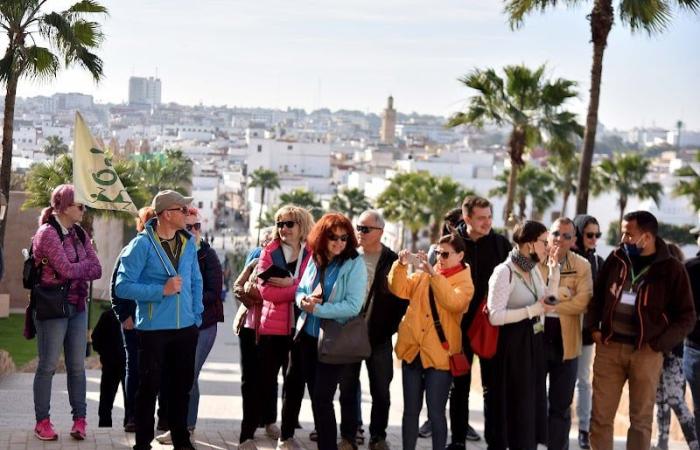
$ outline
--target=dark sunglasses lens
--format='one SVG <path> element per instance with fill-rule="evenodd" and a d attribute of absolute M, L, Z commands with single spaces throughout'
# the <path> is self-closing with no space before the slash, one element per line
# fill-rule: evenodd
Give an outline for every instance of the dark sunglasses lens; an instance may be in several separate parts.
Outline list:
<path fill-rule="evenodd" d="M 194 225 L 194 229 L 199 231 L 200 229 L 201 231 L 201 223 L 195 223 Z"/>
<path fill-rule="evenodd" d="M 347 242 L 348 239 L 348 235 L 344 235 L 339 237 L 340 241 L 345 242 Z"/>
<path fill-rule="evenodd" d="M 449 257 L 450 253 L 448 252 L 440 252 L 439 254 L 441 258 L 446 259 Z"/>
<path fill-rule="evenodd" d="M 596 238 L 600 238 L 602 235 L 602 233 L 588 233 L 586 234 L 587 238 L 592 239 L 595 237 Z"/>
<path fill-rule="evenodd" d="M 369 233 L 369 227 L 360 225 L 357 225 L 356 227 L 357 231 L 358 231 L 364 234 Z"/>
<path fill-rule="evenodd" d="M 289 228 L 293 228 L 295 224 L 295 222 L 293 221 L 284 221 L 282 222 L 277 222 L 276 224 L 277 228 L 285 228 L 283 227 Z"/>

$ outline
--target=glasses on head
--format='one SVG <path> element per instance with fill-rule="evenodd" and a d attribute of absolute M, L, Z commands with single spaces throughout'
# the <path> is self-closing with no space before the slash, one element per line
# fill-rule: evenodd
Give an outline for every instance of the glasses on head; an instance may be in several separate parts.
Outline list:
<path fill-rule="evenodd" d="M 588 239 L 592 239 L 594 238 L 599 239 L 602 235 L 602 233 L 600 232 L 595 232 L 597 233 L 591 232 L 586 232 L 585 235 Z"/>
<path fill-rule="evenodd" d="M 189 211 L 189 208 L 186 206 L 182 206 L 182 207 L 167 209 L 165 210 L 168 211 L 178 211 L 182 213 L 184 215 L 188 215 Z"/>
<path fill-rule="evenodd" d="M 383 228 L 363 225 L 356 225 L 356 230 L 361 233 L 366 234 L 370 233 L 373 230 L 380 230 Z"/>
<path fill-rule="evenodd" d="M 436 252 L 437 256 L 438 256 L 443 259 L 447 259 L 452 253 L 453 252 L 445 251 L 439 251 L 441 252 Z"/>
<path fill-rule="evenodd" d="M 77 204 L 73 203 L 75 204 L 70 205 L 76 207 L 77 209 L 81 211 L 85 211 L 85 205 L 81 204 Z"/>
<path fill-rule="evenodd" d="M 551 234 L 555 237 L 560 237 L 565 240 L 571 240 L 573 237 L 574 236 L 570 233 L 562 233 L 557 230 L 558 231 L 553 231 Z"/>
<path fill-rule="evenodd" d="M 349 236 L 346 234 L 341 235 L 329 234 L 328 237 L 329 240 L 335 242 L 339 241 L 343 242 L 347 242 Z"/>
<path fill-rule="evenodd" d="M 190 232 L 194 229 L 194 230 L 199 231 L 201 230 L 201 223 L 195 223 L 193 224 L 186 224 L 186 230 Z"/>
<path fill-rule="evenodd" d="M 297 222 L 293 221 L 289 220 L 290 221 L 282 221 L 276 222 L 276 227 L 280 229 L 285 227 L 290 229 L 294 227 L 296 223 Z"/>

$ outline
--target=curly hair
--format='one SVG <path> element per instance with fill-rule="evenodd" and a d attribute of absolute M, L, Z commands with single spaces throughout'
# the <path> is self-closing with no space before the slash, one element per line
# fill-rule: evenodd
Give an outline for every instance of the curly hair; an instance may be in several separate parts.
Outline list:
<path fill-rule="evenodd" d="M 334 229 L 339 228 L 343 230 L 348 237 L 345 248 L 341 254 L 336 257 L 341 261 L 354 258 L 358 256 L 357 248 L 358 243 L 351 221 L 346 217 L 339 213 L 327 213 L 316 223 L 309 234 L 307 241 L 313 253 L 313 257 L 314 261 L 319 268 L 325 268 L 330 262 L 328 255 L 329 235 L 332 235 Z"/>

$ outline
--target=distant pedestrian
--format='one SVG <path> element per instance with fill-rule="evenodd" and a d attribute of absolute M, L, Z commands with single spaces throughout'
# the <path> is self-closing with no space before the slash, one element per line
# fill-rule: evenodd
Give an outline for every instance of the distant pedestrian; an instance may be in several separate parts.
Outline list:
<path fill-rule="evenodd" d="M 34 432 L 36 437 L 42 440 L 56 440 L 58 436 L 50 420 L 50 403 L 53 378 L 62 349 L 65 357 L 69 398 L 74 422 L 70 434 L 74 439 L 83 440 L 86 436 L 86 378 L 84 362 L 87 345 L 87 322 L 86 301 L 88 293 L 88 282 L 100 278 L 102 270 L 89 236 L 79 225 L 85 211 L 85 205 L 75 202 L 75 191 L 72 185 L 64 184 L 55 188 L 52 193 L 50 206 L 42 211 L 39 221 L 40 226 L 33 239 L 33 252 L 35 260 L 40 266 L 41 275 L 39 282 L 42 286 L 68 285 L 68 316 L 63 318 L 39 318 L 35 307 L 34 318 L 37 335 L 38 362 L 33 386 L 36 421 Z"/>
<path fill-rule="evenodd" d="M 112 412 L 114 400 L 120 383 L 124 397 L 126 392 L 125 383 L 126 361 L 126 355 L 120 323 L 114 311 L 110 308 L 102 313 L 91 335 L 93 348 L 100 356 L 101 370 L 100 391 L 99 408 L 98 406 L 99 427 L 112 427 Z"/>

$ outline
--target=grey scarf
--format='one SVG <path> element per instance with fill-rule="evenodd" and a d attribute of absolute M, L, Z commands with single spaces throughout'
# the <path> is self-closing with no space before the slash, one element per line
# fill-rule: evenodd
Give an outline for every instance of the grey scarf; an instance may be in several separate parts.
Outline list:
<path fill-rule="evenodd" d="M 530 257 L 523 256 L 518 250 L 517 248 L 513 248 L 510 253 L 510 257 L 511 261 L 519 267 L 525 272 L 529 272 L 536 267 L 537 262 L 536 262 Z"/>

